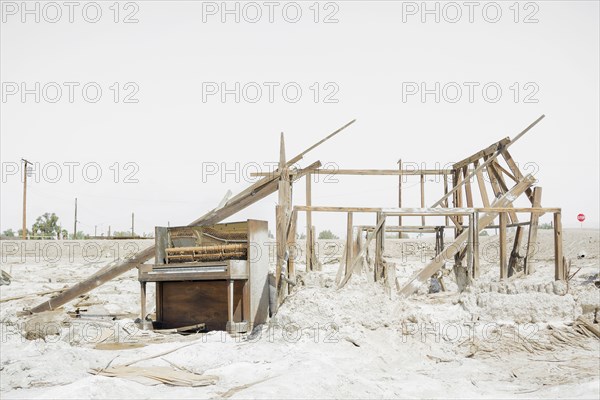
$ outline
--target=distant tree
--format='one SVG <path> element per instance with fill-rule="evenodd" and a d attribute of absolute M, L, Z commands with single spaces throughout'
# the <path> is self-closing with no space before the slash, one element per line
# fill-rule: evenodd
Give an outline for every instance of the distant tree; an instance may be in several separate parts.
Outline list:
<path fill-rule="evenodd" d="M 329 230 L 323 230 L 325 231 L 321 231 L 318 236 L 318 239 L 339 239 L 339 237 L 337 236 Z"/>
<path fill-rule="evenodd" d="M 129 231 L 114 231 L 113 234 L 114 237 L 129 237 L 131 236 L 131 232 Z"/>
<path fill-rule="evenodd" d="M 268 237 L 272 239 L 274 238 L 274 237 L 271 231 L 269 229 L 268 233 Z"/>
<path fill-rule="evenodd" d="M 553 225 L 550 223 L 543 223 L 539 225 L 539 229 L 553 229 Z"/>
<path fill-rule="evenodd" d="M 90 236 L 82 231 L 78 231 L 76 235 L 75 236 L 71 235 L 71 239 L 76 240 L 80 240 L 89 239 Z"/>
<path fill-rule="evenodd" d="M 37 218 L 35 222 L 32 226 L 32 235 L 37 236 L 57 236 L 61 231 L 60 227 L 58 224 L 58 216 L 54 213 L 46 213 Z"/>
<path fill-rule="evenodd" d="M 18 231 L 18 237 L 22 237 L 23 233 L 23 231 L 24 230 L 20 229 Z M 26 230 L 26 236 L 30 235 L 32 233 L 28 230 Z"/>
<path fill-rule="evenodd" d="M 297 239 L 303 240 L 306 239 L 306 235 L 303 233 L 299 233 L 301 234 L 297 234 Z"/>
<path fill-rule="evenodd" d="M 3 236 L 8 237 L 15 237 L 15 232 L 11 229 L 6 229 L 2 234 Z"/>

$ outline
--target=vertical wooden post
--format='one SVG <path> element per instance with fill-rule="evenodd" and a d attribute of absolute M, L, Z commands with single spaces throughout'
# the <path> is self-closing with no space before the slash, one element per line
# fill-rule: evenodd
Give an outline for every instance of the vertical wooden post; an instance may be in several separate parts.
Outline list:
<path fill-rule="evenodd" d="M 74 219 L 74 228 L 73 239 L 76 240 L 77 238 L 77 198 L 75 198 L 75 202 Z"/>
<path fill-rule="evenodd" d="M 422 173 L 420 176 L 420 190 L 421 204 L 421 208 L 425 208 L 425 191 L 424 186 L 425 188 L 425 181 L 424 176 Z M 425 226 L 425 216 L 421 216 L 421 226 Z"/>
<path fill-rule="evenodd" d="M 402 173 L 402 161 L 401 158 L 398 162 L 399 166 L 399 172 L 400 170 L 398 186 L 399 190 L 398 195 L 398 207 L 402 209 L 402 182 L 403 178 Z M 398 225 L 402 227 L 402 217 L 400 214 L 398 217 Z M 402 238 L 402 232 L 398 232 L 398 238 Z"/>
<path fill-rule="evenodd" d="M 561 212 L 554 213 L 554 239 L 555 261 L 555 280 L 566 280 L 563 261 L 562 236 L 562 231 L 561 214 Z"/>
<path fill-rule="evenodd" d="M 312 258 L 313 260 L 312 251 L 312 211 L 306 211 L 306 271 L 313 271 Z M 306 206 L 312 206 L 311 187 L 312 174 L 308 173 L 306 176 Z"/>
<path fill-rule="evenodd" d="M 291 281 L 296 281 L 295 266 L 295 262 L 298 255 L 298 249 L 296 244 L 297 224 L 297 211 L 292 211 L 289 229 L 287 242 L 289 251 L 288 266 L 288 274 Z M 292 286 L 288 284 L 288 295 L 292 290 Z"/>
<path fill-rule="evenodd" d="M 479 213 L 476 211 L 474 215 L 473 228 L 473 278 L 478 279 L 480 275 L 479 250 Z"/>
<path fill-rule="evenodd" d="M 537 244 L 537 235 L 539 219 L 539 213 L 531 213 L 530 219 L 530 223 L 528 235 L 527 251 L 526 256 L 524 262 L 524 274 L 530 274 L 534 272 L 532 263 L 532 259 L 534 252 L 538 249 Z M 533 200 L 532 207 L 536 208 L 541 207 L 541 203 L 542 187 L 535 187 L 533 190 Z"/>
<path fill-rule="evenodd" d="M 470 179 L 466 179 L 469 175 L 468 170 L 468 165 L 464 167 L 463 168 L 463 175 L 465 176 L 465 194 L 467 207 L 473 208 L 473 199 Z"/>
<path fill-rule="evenodd" d="M 506 279 L 508 276 L 508 269 L 506 249 L 507 249 L 507 238 L 506 234 L 507 216 L 506 212 L 499 212 L 499 219 L 500 223 L 499 226 L 499 246 L 500 272 L 500 279 Z"/>
<path fill-rule="evenodd" d="M 320 270 L 321 265 L 318 259 L 319 254 L 317 253 L 319 252 L 314 249 L 318 246 L 316 241 L 317 239 L 316 231 L 316 227 L 312 225 L 311 232 L 311 263 L 313 270 Z"/>
<path fill-rule="evenodd" d="M 382 212 L 377 212 L 376 216 L 377 220 L 376 225 L 377 227 L 379 225 L 381 220 L 383 220 L 381 227 L 376 233 L 375 240 L 376 240 L 375 249 L 376 253 L 375 254 L 375 281 L 378 281 L 379 279 L 384 277 L 383 264 L 384 243 L 385 233 L 385 216 Z"/>
<path fill-rule="evenodd" d="M 490 205 L 489 199 L 486 186 L 485 187 L 485 183 L 482 170 L 480 170 L 476 172 L 476 176 L 479 189 L 482 200 L 482 202 L 484 207 L 489 207 Z M 477 169 L 480 162 L 476 161 L 475 160 L 474 165 L 475 169 Z"/>
<path fill-rule="evenodd" d="M 473 225 L 474 216 L 472 212 L 468 217 L 468 230 L 467 253 L 467 269 L 470 273 L 473 277 L 473 240 L 474 242 L 473 234 L 474 232 Z"/>
<path fill-rule="evenodd" d="M 445 197 L 448 193 L 448 183 L 447 178 L 448 178 L 447 174 L 444 174 L 443 177 L 444 183 L 443 181 L 444 187 L 444 195 Z M 449 224 L 449 217 L 447 216 L 445 216 L 445 225 L 448 226 Z M 444 207 L 448 208 L 448 199 L 447 197 L 444 201 Z"/>
<path fill-rule="evenodd" d="M 351 267 L 353 254 L 354 254 L 353 249 L 353 213 L 348 211 L 347 216 L 347 222 L 346 245 L 346 269 L 345 274 L 349 273 L 348 269 Z"/>
<path fill-rule="evenodd" d="M 285 145 L 284 136 L 281 132 L 279 168 L 280 174 L 278 185 L 278 191 L 279 197 L 278 206 L 276 206 L 276 244 L 277 250 L 276 281 L 278 305 L 283 301 L 284 296 L 287 292 L 287 282 L 281 277 L 289 277 L 288 264 L 288 260 L 289 254 L 287 245 L 288 237 L 288 231 L 291 214 L 291 185 L 289 171 L 286 166 Z"/>

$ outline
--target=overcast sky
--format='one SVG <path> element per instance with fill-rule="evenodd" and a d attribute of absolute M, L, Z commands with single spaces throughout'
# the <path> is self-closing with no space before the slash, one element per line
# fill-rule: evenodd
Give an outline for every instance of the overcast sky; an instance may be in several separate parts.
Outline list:
<path fill-rule="evenodd" d="M 284 131 L 288 159 L 355 117 L 358 122 L 301 160 L 301 167 L 317 161 L 342 168 L 396 169 L 398 159 L 432 169 L 455 162 L 505 137 L 513 137 L 543 113 L 547 117 L 510 149 L 514 158 L 526 172 L 534 172 L 543 188 L 542 205 L 562 207 L 564 227 L 578 227 L 577 213 L 587 214 L 586 227 L 599 228 L 599 3 L 595 1 L 480 2 L 466 3 L 427 2 L 428 14 L 420 2 L 362 1 L 312 2 L 227 2 L 227 14 L 222 2 L 166 1 L 121 2 L 116 8 L 112 0 L 73 4 L 26 1 L 28 14 L 20 2 L 2 2 L 0 77 L 2 84 L 0 152 L 2 167 L 0 230 L 21 228 L 22 204 L 21 157 L 39 163 L 28 184 L 28 227 L 44 212 L 56 212 L 65 228 L 72 232 L 74 200 L 77 196 L 79 228 L 88 234 L 131 229 L 131 213 L 135 211 L 136 233 L 151 232 L 156 225 L 185 225 L 217 205 L 228 189 L 236 193 L 248 185 L 247 175 L 259 166 L 267 171 L 278 158 L 280 133 Z M 397 206 L 397 177 L 337 177 L 338 181 L 313 183 L 313 205 Z M 268 219 L 272 231 L 277 196 L 273 195 L 230 219 Z M 346 217 L 319 215 L 313 220 L 318 230 L 328 228 L 343 235 Z M 418 177 L 405 183 L 404 206 L 419 206 Z M 429 206 L 443 194 L 441 183 L 427 182 L 426 201 Z M 294 187 L 294 204 L 305 204 L 303 180 Z M 355 216 L 355 223 L 373 223 L 373 215 Z"/>

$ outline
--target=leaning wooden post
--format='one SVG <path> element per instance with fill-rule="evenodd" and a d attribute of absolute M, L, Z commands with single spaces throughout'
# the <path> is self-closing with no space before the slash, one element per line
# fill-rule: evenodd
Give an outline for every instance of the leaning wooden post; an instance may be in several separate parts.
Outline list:
<path fill-rule="evenodd" d="M 566 280 L 563 261 L 562 236 L 562 232 L 561 213 L 557 211 L 554 215 L 554 239 L 555 261 L 555 280 Z"/>
<path fill-rule="evenodd" d="M 312 251 L 312 211 L 306 211 L 306 272 L 313 270 L 312 259 L 313 258 Z M 306 206 L 310 207 L 312 205 L 311 186 L 312 174 L 308 173 L 306 176 Z"/>
<path fill-rule="evenodd" d="M 507 216 L 506 212 L 499 212 L 499 249 L 500 271 L 500 279 L 506 279 L 508 276 L 508 268 L 506 252 L 507 244 L 506 228 L 507 222 Z"/>
<path fill-rule="evenodd" d="M 347 216 L 347 222 L 346 245 L 346 269 L 345 274 L 348 274 L 348 269 L 350 268 L 352 260 L 354 254 L 353 249 L 353 213 L 348 211 Z"/>
<path fill-rule="evenodd" d="M 536 250 L 538 250 L 537 241 L 537 236 L 538 226 L 540 214 L 538 213 L 532 212 L 530 218 L 530 223 L 528 235 L 527 249 L 526 256 L 524 262 L 524 274 L 530 274 L 534 272 L 532 261 L 533 256 Z M 533 190 L 533 198 L 532 207 L 537 208 L 541 207 L 541 203 L 542 187 L 535 187 Z"/>

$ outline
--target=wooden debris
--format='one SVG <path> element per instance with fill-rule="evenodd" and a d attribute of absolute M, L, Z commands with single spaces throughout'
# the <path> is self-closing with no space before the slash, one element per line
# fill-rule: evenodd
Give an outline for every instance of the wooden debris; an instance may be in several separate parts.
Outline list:
<path fill-rule="evenodd" d="M 195 387 L 213 385 L 217 383 L 219 379 L 217 376 L 209 375 L 203 375 L 180 370 L 175 370 L 169 367 L 155 367 L 112 366 L 106 369 L 91 369 L 89 373 L 110 377 L 116 377 L 131 380 L 142 384 L 149 385 L 167 384 L 172 386 Z"/>

